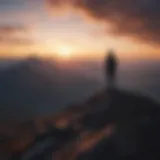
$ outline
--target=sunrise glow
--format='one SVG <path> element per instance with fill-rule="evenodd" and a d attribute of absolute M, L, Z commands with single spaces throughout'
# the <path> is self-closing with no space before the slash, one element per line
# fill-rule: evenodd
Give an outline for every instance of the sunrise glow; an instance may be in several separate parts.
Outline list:
<path fill-rule="evenodd" d="M 72 52 L 71 48 L 62 46 L 63 47 L 59 48 L 57 52 L 58 56 L 64 59 L 67 58 L 71 58 L 72 54 Z"/>
<path fill-rule="evenodd" d="M 79 12 L 78 9 L 73 9 L 74 5 L 64 13 L 65 9 L 61 6 L 56 5 L 56 2 L 44 6 L 44 0 L 38 1 L 26 1 L 22 0 L 22 4 L 18 1 L 14 3 L 0 3 L 0 57 L 24 57 L 28 56 L 32 53 L 34 53 L 38 56 L 55 56 L 55 54 L 62 59 L 74 59 L 75 57 L 88 58 L 103 58 L 108 49 L 112 48 L 122 57 L 138 58 L 155 59 L 160 58 L 160 49 L 158 45 L 158 39 L 154 33 L 154 31 L 147 27 L 141 32 L 137 30 L 138 26 L 146 22 L 140 17 L 135 17 L 139 20 L 133 22 L 134 25 L 128 25 L 132 24 L 132 16 L 129 23 L 122 26 L 118 23 L 115 22 L 114 27 L 110 27 L 110 21 L 107 21 L 108 16 L 113 14 L 107 15 L 105 11 L 101 21 L 97 18 L 99 12 L 97 7 L 93 14 L 89 13 L 90 9 L 86 7 L 86 11 Z M 123 12 L 121 12 L 121 5 L 118 11 L 117 15 L 121 14 L 123 19 Z M 112 34 L 113 28 L 117 28 L 117 32 Z M 62 1 L 63 3 L 67 2 L 72 4 L 73 1 Z M 137 31 L 133 33 L 129 31 Z M 107 9 L 107 4 L 105 4 Z"/>

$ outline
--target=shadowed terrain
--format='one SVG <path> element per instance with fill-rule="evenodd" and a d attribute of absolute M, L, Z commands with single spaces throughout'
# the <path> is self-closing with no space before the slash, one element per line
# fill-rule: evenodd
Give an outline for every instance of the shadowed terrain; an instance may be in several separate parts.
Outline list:
<path fill-rule="evenodd" d="M 160 111 L 159 104 L 147 97 L 128 92 L 115 89 L 108 89 L 98 93 L 81 104 L 71 106 L 60 112 L 55 116 L 40 118 L 26 123 L 4 128 L 4 132 L 6 128 L 6 132 L 3 139 L 1 143 L 1 150 L 4 157 L 10 157 L 11 160 L 16 159 L 34 160 L 45 159 L 67 160 L 76 159 L 80 160 L 87 159 L 118 159 L 157 159 L 159 156 L 159 149 L 160 137 L 159 139 L 160 130 L 159 126 L 160 122 Z M 11 133 L 12 137 L 8 136 L 6 133 Z"/>

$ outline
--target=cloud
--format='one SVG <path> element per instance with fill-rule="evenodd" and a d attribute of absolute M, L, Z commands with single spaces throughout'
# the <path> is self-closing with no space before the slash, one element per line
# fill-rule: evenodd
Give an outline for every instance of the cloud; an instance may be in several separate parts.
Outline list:
<path fill-rule="evenodd" d="M 16 25 L 18 26 L 14 25 L 0 25 L 0 35 L 6 34 L 4 35 L 8 34 L 6 35 L 11 35 L 19 33 L 21 33 L 26 34 L 24 33 L 29 32 L 29 28 L 24 26 Z"/>
<path fill-rule="evenodd" d="M 157 44 L 160 44 L 160 21 L 159 17 L 160 13 L 160 1 L 158 0 L 104 0 L 53 0 L 48 0 L 49 5 L 52 7 L 62 6 L 67 3 L 73 7 L 78 10 L 80 9 L 84 12 L 89 16 L 96 19 L 98 21 L 102 21 L 111 24 L 111 28 L 110 33 L 114 34 L 115 35 L 119 35 L 128 36 L 142 41 L 145 42 Z"/>
<path fill-rule="evenodd" d="M 21 45 L 19 46 L 26 45 L 32 45 L 34 43 L 31 39 L 27 38 L 17 37 L 10 38 L 6 38 L 0 37 L 0 44 L 7 45 Z"/>
<path fill-rule="evenodd" d="M 29 32 L 30 34 L 30 29 L 28 27 L 17 25 L 1 25 L 0 28 L 0 44 L 11 45 L 31 45 L 33 42 L 29 36 L 28 38 Z"/>

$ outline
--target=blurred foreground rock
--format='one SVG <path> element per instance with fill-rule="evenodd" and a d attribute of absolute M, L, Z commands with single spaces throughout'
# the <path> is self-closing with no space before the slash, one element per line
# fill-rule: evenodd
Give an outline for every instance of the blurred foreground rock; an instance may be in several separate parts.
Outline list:
<path fill-rule="evenodd" d="M 110 160 L 123 159 L 143 159 L 152 160 L 160 158 L 160 114 L 160 105 L 156 102 L 148 97 L 136 95 L 129 92 L 114 89 L 103 91 L 88 99 L 85 103 L 81 104 L 70 106 L 68 108 L 56 115 L 44 118 L 37 118 L 36 121 L 32 121 L 12 128 L 3 127 L 4 136 L 8 132 L 8 138 L 6 135 L 6 141 L 1 140 L 1 149 L 2 153 L 10 157 L 11 160 L 51 160 L 49 159 L 58 160 L 83 160 L 106 159 Z M 14 130 L 17 129 L 17 132 Z"/>

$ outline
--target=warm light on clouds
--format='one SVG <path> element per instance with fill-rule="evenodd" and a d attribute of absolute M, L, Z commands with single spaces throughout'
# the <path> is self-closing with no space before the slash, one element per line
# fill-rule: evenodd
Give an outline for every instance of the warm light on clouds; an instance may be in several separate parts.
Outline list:
<path fill-rule="evenodd" d="M 115 35 L 121 35 L 121 36 L 125 35 L 144 41 L 148 41 L 148 43 L 158 43 L 159 45 L 160 40 L 159 36 L 160 32 L 160 25 L 159 16 L 160 12 L 159 8 L 160 6 L 160 2 L 157 0 L 150 0 L 146 1 L 142 0 L 108 0 L 110 1 L 102 0 L 87 0 L 83 1 L 79 0 L 48 0 L 48 2 L 52 7 L 53 5 L 53 9 L 58 6 L 59 7 L 64 6 L 64 9 L 66 4 L 70 5 L 74 8 L 80 9 L 82 10 L 89 16 L 96 19 L 98 24 L 98 21 L 106 21 L 106 22 L 111 24 L 112 26 L 110 32 Z"/>
<path fill-rule="evenodd" d="M 83 1 L 77 0 L 42 0 L 28 1 L 22 0 L 22 2 L 18 1 L 10 1 L 6 0 L 5 4 L 0 2 L 0 14 L 7 18 L 0 18 L 0 56 L 21 56 L 21 57 L 29 55 L 33 53 L 40 56 L 49 56 L 58 57 L 62 59 L 72 59 L 76 58 L 93 59 L 103 58 L 107 50 L 108 49 L 113 48 L 119 56 L 131 58 L 159 58 L 160 50 L 159 44 L 160 42 L 159 36 L 160 30 L 159 12 L 159 6 L 160 4 L 158 0 L 148 0 L 147 2 L 142 0 L 124 0 L 120 1 L 116 0 L 109 1 L 103 0 L 87 0 Z"/>

